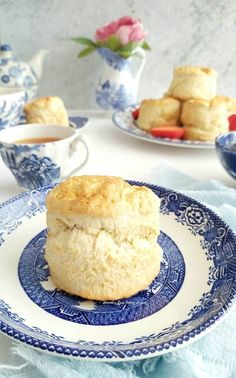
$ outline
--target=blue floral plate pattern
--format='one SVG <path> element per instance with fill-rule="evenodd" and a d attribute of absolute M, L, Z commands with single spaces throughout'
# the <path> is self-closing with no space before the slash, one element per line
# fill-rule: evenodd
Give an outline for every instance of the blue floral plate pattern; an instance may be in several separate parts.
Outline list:
<path fill-rule="evenodd" d="M 123 132 L 130 136 L 150 142 L 163 145 L 175 147 L 191 148 L 208 149 L 214 149 L 214 142 L 207 142 L 184 140 L 178 139 L 162 138 L 154 137 L 146 132 L 138 128 L 135 124 L 132 116 L 132 112 L 137 106 L 133 107 L 129 107 L 123 110 L 116 111 L 113 115 L 112 119 L 114 124 L 118 128 Z"/>
<path fill-rule="evenodd" d="M 50 279 L 50 273 L 43 255 L 46 237 L 45 198 L 50 186 L 24 193 L 0 205 L 0 330 L 11 337 L 27 344 L 54 354 L 90 360 L 99 359 L 104 361 L 111 360 L 117 361 L 149 357 L 175 350 L 202 336 L 221 320 L 235 303 L 236 289 L 236 235 L 220 217 L 200 203 L 180 193 L 158 186 L 136 182 L 130 184 L 146 185 L 161 199 L 160 222 L 161 231 L 158 242 L 164 252 L 160 273 L 147 289 L 126 300 L 107 302 L 88 301 L 78 297 L 69 295 L 55 288 Z"/>

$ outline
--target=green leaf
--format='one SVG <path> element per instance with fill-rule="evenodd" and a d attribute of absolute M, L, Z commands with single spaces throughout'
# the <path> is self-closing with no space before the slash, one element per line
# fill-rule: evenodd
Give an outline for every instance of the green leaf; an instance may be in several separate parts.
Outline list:
<path fill-rule="evenodd" d="M 128 58 L 136 54 L 136 50 L 139 45 L 140 47 L 140 44 L 136 42 L 129 42 L 129 43 L 125 45 L 120 47 L 116 52 L 117 53 L 122 57 L 124 58 Z"/>
<path fill-rule="evenodd" d="M 96 45 L 97 43 L 97 47 L 104 47 L 105 45 L 106 44 L 102 41 L 97 41 Z"/>
<path fill-rule="evenodd" d="M 95 46 L 92 46 L 88 47 L 81 51 L 77 56 L 79 58 L 84 57 L 88 55 L 93 52 L 96 48 Z"/>
<path fill-rule="evenodd" d="M 133 55 L 129 52 L 123 51 L 123 52 L 118 50 L 115 52 L 123 58 L 129 58 L 129 57 Z"/>
<path fill-rule="evenodd" d="M 75 42 L 79 43 L 83 45 L 90 46 L 96 46 L 96 43 L 95 43 L 91 40 L 87 38 L 79 37 L 74 38 L 70 39 Z"/>
<path fill-rule="evenodd" d="M 143 49 L 151 51 L 151 49 L 149 45 L 145 40 L 142 45 L 142 47 Z"/>
<path fill-rule="evenodd" d="M 105 43 L 105 46 L 109 48 L 114 51 L 116 51 L 120 46 L 121 45 L 120 42 L 119 38 L 115 35 L 111 35 Z"/>
<path fill-rule="evenodd" d="M 128 52 L 130 53 L 137 48 L 140 44 L 136 42 L 130 42 L 126 44 L 127 45 L 122 46 L 117 50 L 120 52 Z"/>

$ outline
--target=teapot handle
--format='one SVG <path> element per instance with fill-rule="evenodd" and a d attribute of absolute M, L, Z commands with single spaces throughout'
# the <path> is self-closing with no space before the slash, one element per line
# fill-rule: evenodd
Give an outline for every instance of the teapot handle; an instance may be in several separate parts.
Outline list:
<path fill-rule="evenodd" d="M 146 53 L 143 49 L 139 47 L 136 50 L 137 55 L 136 55 L 139 60 L 139 64 L 134 64 L 138 67 L 136 67 L 136 72 L 134 74 L 134 79 L 138 81 L 143 70 L 145 64 L 146 58 Z"/>

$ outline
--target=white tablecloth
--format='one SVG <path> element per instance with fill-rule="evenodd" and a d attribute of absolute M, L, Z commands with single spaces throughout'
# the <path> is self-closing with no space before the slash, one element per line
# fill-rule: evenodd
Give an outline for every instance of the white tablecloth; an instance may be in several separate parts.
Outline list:
<path fill-rule="evenodd" d="M 200 180 L 218 180 L 226 185 L 236 189 L 236 181 L 230 178 L 219 163 L 214 149 L 210 150 L 183 148 L 164 146 L 140 140 L 125 134 L 115 127 L 110 118 L 103 113 L 89 112 L 85 111 L 74 113 L 83 116 L 88 116 L 90 120 L 88 124 L 80 131 L 90 139 L 90 156 L 86 165 L 78 171 L 78 174 L 90 174 L 119 175 L 126 179 L 130 179 L 162 185 L 162 183 L 157 181 L 156 177 L 158 166 L 163 160 L 167 162 L 183 172 Z M 0 159 L 0 203 L 20 193 L 20 189 L 17 185 L 14 178 Z M 9 356 L 9 349 L 13 341 L 0 333 L 0 363 L 7 363 Z"/>

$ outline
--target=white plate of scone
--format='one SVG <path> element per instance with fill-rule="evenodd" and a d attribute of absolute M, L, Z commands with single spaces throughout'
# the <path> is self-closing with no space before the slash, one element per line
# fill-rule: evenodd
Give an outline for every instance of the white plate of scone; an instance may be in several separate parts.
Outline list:
<path fill-rule="evenodd" d="M 217 72 L 211 68 L 205 67 L 187 67 L 179 67 L 174 70 L 173 79 L 168 90 L 162 98 L 158 99 L 149 99 L 143 100 L 139 106 L 139 113 L 137 119 L 134 120 L 132 112 L 136 108 L 128 108 L 122 111 L 116 112 L 113 116 L 113 121 L 118 128 L 129 135 L 148 141 L 155 143 L 178 147 L 201 148 L 214 148 L 214 143 L 215 139 L 219 134 L 223 134 L 229 130 L 229 124 L 228 117 L 236 112 L 236 99 L 224 96 L 217 96 Z M 158 136 L 158 130 L 175 126 L 184 133 L 182 139 L 174 139 L 166 137 L 158 137 L 152 136 L 155 128 Z"/>
<path fill-rule="evenodd" d="M 78 359 L 108 361 L 122 361 L 150 357 L 176 350 L 196 340 L 214 327 L 231 308 L 235 301 L 236 277 L 233 268 L 236 263 L 236 235 L 224 221 L 207 207 L 184 195 L 159 186 L 135 182 L 126 182 L 120 178 L 99 176 L 80 176 L 71 178 L 54 188 L 41 188 L 20 195 L 0 205 L 0 330 L 8 336 L 28 345 L 57 356 L 73 357 Z"/>

